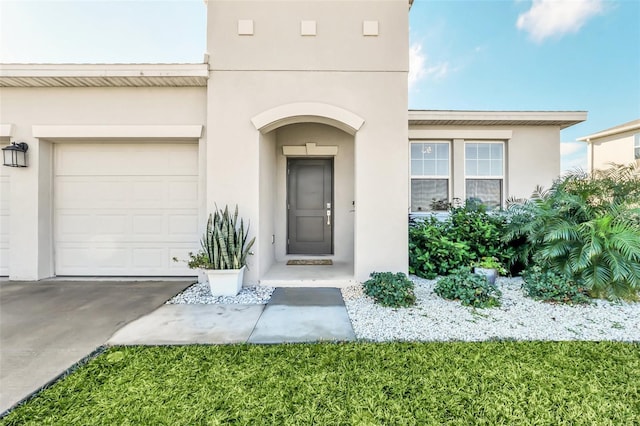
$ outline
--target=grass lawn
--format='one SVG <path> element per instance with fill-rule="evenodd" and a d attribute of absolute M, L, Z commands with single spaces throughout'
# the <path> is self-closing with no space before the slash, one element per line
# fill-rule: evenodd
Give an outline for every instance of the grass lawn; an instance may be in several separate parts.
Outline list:
<path fill-rule="evenodd" d="M 487 342 L 483 343 L 390 343 L 308 344 L 257 346 L 251 345 L 112 348 L 0 420 L 1 425 L 31 424 L 98 425 L 147 424 L 151 425 L 260 424 L 376 425 L 381 424 L 454 424 L 634 425 L 640 423 L 640 344 L 602 342 Z"/>

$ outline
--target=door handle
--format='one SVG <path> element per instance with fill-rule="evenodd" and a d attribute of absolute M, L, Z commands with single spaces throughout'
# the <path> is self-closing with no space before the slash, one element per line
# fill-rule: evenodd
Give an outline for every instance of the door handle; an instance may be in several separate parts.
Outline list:
<path fill-rule="evenodd" d="M 331 210 L 327 210 L 327 225 L 330 226 L 331 226 Z"/>

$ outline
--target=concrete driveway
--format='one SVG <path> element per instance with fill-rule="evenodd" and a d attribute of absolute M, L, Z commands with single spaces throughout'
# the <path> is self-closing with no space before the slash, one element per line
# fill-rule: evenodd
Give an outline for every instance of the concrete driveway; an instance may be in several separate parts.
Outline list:
<path fill-rule="evenodd" d="M 48 280 L 35 282 L 0 282 L 0 414 L 8 409 L 58 376 L 71 366 L 105 343 L 113 333 L 126 324 L 150 312 L 191 284 L 192 280 L 146 281 L 69 281 Z"/>

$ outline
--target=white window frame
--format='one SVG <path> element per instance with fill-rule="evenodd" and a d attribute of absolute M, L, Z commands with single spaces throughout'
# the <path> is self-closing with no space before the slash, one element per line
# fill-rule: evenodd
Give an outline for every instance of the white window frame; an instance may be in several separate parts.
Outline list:
<path fill-rule="evenodd" d="M 409 210 L 411 214 L 430 213 L 438 212 L 435 210 L 422 210 L 414 211 L 411 209 L 412 201 L 411 184 L 413 179 L 419 179 L 424 180 L 429 179 L 438 180 L 447 179 L 447 201 L 451 203 L 452 197 L 452 175 L 453 163 L 452 154 L 453 156 L 452 147 L 452 140 L 430 139 L 411 139 L 409 147 L 409 180 L 408 184 L 409 188 Z M 412 144 L 424 144 L 426 143 L 437 144 L 446 144 L 448 148 L 447 150 L 448 160 L 448 173 L 446 177 L 441 175 L 414 175 L 412 171 Z"/>
<path fill-rule="evenodd" d="M 635 135 L 634 133 L 634 159 L 636 160 L 640 160 L 640 133 L 636 133 Z"/>
<path fill-rule="evenodd" d="M 463 163 L 464 170 L 464 197 L 465 203 L 468 198 L 466 191 L 466 184 L 468 179 L 477 180 L 502 180 L 501 188 L 500 203 L 500 208 L 504 208 L 506 196 L 506 153 L 506 141 L 502 140 L 464 140 L 464 165 Z M 502 144 L 502 168 L 500 176 L 487 176 L 483 175 L 469 176 L 467 172 L 467 163 L 466 148 L 468 144 Z"/>

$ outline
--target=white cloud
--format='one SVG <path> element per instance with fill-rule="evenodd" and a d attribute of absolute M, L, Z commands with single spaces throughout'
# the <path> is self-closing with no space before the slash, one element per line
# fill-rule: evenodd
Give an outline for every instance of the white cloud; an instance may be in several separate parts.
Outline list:
<path fill-rule="evenodd" d="M 440 79 L 446 77 L 450 71 L 450 67 L 448 62 L 440 62 L 432 65 L 428 62 L 428 58 L 422 51 L 422 45 L 417 42 L 410 46 L 409 57 L 410 61 L 408 82 L 409 80 L 409 88 L 411 88 L 419 81 L 426 77 L 431 77 L 435 79 Z"/>
<path fill-rule="evenodd" d="M 534 41 L 540 42 L 549 37 L 556 36 L 560 36 L 572 32 L 576 32 L 592 17 L 602 13 L 604 9 L 604 0 L 533 0 L 533 4 L 529 10 L 519 15 L 516 25 L 518 29 L 528 32 Z"/>
<path fill-rule="evenodd" d="M 408 79 L 410 88 L 414 86 L 416 82 L 422 79 L 426 73 L 425 65 L 426 61 L 426 56 L 422 52 L 422 47 L 420 43 L 415 43 L 410 46 L 409 55 L 409 75 Z"/>
<path fill-rule="evenodd" d="M 562 142 L 560 147 L 561 155 L 569 155 L 585 150 L 586 146 L 586 143 L 582 142 Z"/>
<path fill-rule="evenodd" d="M 587 144 L 582 142 L 573 141 L 571 142 L 563 142 L 560 144 L 561 160 L 561 170 L 564 172 L 580 168 L 586 171 L 587 165 Z"/>

